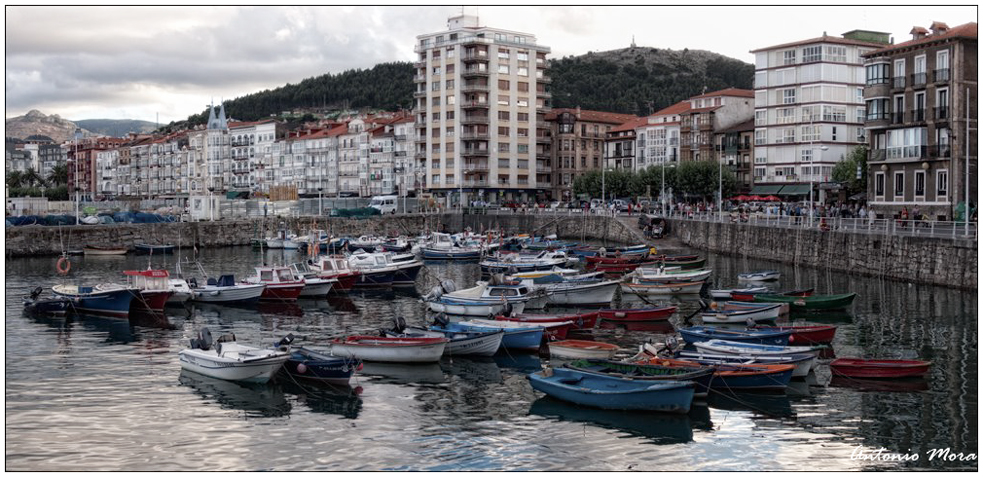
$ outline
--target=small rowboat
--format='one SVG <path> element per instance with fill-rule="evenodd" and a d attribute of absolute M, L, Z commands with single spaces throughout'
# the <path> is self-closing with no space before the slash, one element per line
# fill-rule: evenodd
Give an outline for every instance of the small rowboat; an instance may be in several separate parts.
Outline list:
<path fill-rule="evenodd" d="M 682 351 L 678 352 L 677 357 L 681 359 L 692 361 L 707 365 L 728 364 L 781 364 L 796 365 L 792 375 L 794 377 L 806 377 L 815 365 L 817 357 L 810 354 L 793 355 L 783 356 L 758 356 L 752 357 L 735 355 L 715 354 L 709 354 L 699 351 Z"/>
<path fill-rule="evenodd" d="M 123 247 L 108 247 L 89 245 L 85 245 L 83 248 L 83 254 L 88 256 L 91 255 L 95 256 L 108 255 L 125 255 L 127 252 L 127 248 Z"/>
<path fill-rule="evenodd" d="M 737 289 L 714 289 L 710 290 L 710 295 L 716 299 L 731 299 L 733 293 L 752 293 L 767 292 L 767 287 L 747 287 L 749 288 Z"/>
<path fill-rule="evenodd" d="M 706 263 L 705 257 L 700 259 L 688 260 L 679 260 L 667 261 L 665 262 L 667 266 L 678 267 L 682 270 L 690 270 L 699 269 L 704 267 Z"/>
<path fill-rule="evenodd" d="M 773 270 L 769 270 L 765 271 L 760 271 L 738 274 L 738 281 L 751 281 L 755 282 L 762 281 L 771 281 L 778 280 L 780 276 L 780 272 Z"/>
<path fill-rule="evenodd" d="M 134 244 L 136 254 L 150 254 L 154 255 L 163 254 L 173 254 L 175 246 L 168 244 L 161 245 L 141 243 Z"/>
<path fill-rule="evenodd" d="M 548 340 L 564 340 L 571 329 L 575 329 L 572 321 L 552 322 L 519 322 L 477 319 L 473 319 L 462 323 L 468 325 L 501 329 L 507 331 L 511 329 L 522 329 L 532 327 L 541 327 Z"/>
<path fill-rule="evenodd" d="M 545 324 L 549 323 L 572 322 L 573 326 L 572 329 L 590 329 L 594 328 L 599 316 L 599 312 L 591 312 L 587 313 L 563 315 L 537 314 L 520 314 L 509 316 L 498 315 L 495 320 L 516 322 L 528 324 L 535 323 L 540 323 Z"/>
<path fill-rule="evenodd" d="M 857 295 L 856 293 L 847 293 L 849 294 L 827 295 L 818 295 L 802 297 L 798 297 L 779 295 L 754 295 L 754 302 L 771 303 L 788 303 L 793 310 L 825 310 L 842 309 L 851 305 Z"/>
<path fill-rule="evenodd" d="M 705 282 L 699 281 L 695 282 L 659 283 L 622 283 L 622 287 L 629 292 L 642 295 L 665 295 L 688 294 L 694 294 L 699 293 Z"/>
<path fill-rule="evenodd" d="M 622 309 L 603 309 L 598 312 L 600 318 L 605 321 L 618 322 L 636 322 L 659 321 L 667 321 L 677 309 L 674 305 L 668 307 L 656 308 Z"/>
<path fill-rule="evenodd" d="M 792 333 L 791 331 L 775 331 L 753 330 L 743 331 L 701 326 L 695 326 L 678 329 L 685 342 L 692 344 L 718 339 L 739 342 L 764 344 L 780 346 L 786 346 Z"/>
<path fill-rule="evenodd" d="M 713 339 L 708 341 L 693 343 L 696 348 L 706 353 L 713 353 L 746 356 L 784 356 L 807 353 L 817 357 L 821 348 L 802 346 L 780 346 L 759 344 L 717 339 Z"/>
<path fill-rule="evenodd" d="M 643 380 L 635 380 L 592 374 L 564 368 L 548 368 L 527 376 L 533 388 L 552 397 L 582 405 L 606 409 L 639 410 L 680 413 L 689 412 L 695 389 L 693 382 L 663 382 L 655 383 Z"/>
<path fill-rule="evenodd" d="M 361 360 L 334 356 L 303 347 L 291 349 L 291 355 L 282 368 L 293 377 L 297 378 L 314 380 L 331 384 L 348 384 L 351 377 L 354 373 L 362 368 Z"/>
<path fill-rule="evenodd" d="M 354 335 L 333 340 L 330 344 L 332 356 L 355 358 L 367 361 L 400 362 L 407 363 L 438 362 L 448 341 L 448 338 L 393 338 L 374 336 Z"/>
<path fill-rule="evenodd" d="M 642 262 L 646 260 L 644 256 L 637 256 L 633 255 L 631 256 L 612 257 L 600 256 L 590 256 L 585 258 L 585 260 L 588 265 L 606 264 L 629 264 Z"/>
<path fill-rule="evenodd" d="M 895 360 L 848 358 L 839 358 L 829 364 L 833 375 L 854 378 L 899 378 L 923 376 L 928 373 L 931 362 L 915 360 Z"/>
<path fill-rule="evenodd" d="M 718 306 L 702 313 L 701 316 L 704 323 L 717 323 L 742 324 L 750 322 L 774 321 L 778 318 L 781 312 L 782 304 L 777 303 L 762 307 L 748 307 L 737 304 L 732 305 L 726 301 L 722 306 Z"/>
<path fill-rule="evenodd" d="M 773 293 L 766 289 L 763 291 L 741 290 L 732 290 L 731 293 L 730 298 L 737 301 L 748 302 L 753 302 L 756 295 L 761 295 L 774 294 L 786 296 L 795 296 L 799 297 L 812 296 L 814 288 L 810 288 L 808 289 L 802 289 Z"/>
<path fill-rule="evenodd" d="M 549 345 L 550 355 L 558 358 L 577 359 L 585 358 L 606 359 L 612 358 L 619 347 L 616 345 L 594 341 L 582 340 L 566 340 L 550 342 Z"/>
<path fill-rule="evenodd" d="M 788 385 L 796 366 L 789 364 L 718 364 L 713 366 L 714 370 L 714 377 L 710 384 L 712 389 L 725 392 L 738 391 L 783 391 Z M 706 366 L 696 362 L 684 360 L 663 358 L 650 358 L 641 361 L 644 363 L 688 369 L 702 369 Z"/>
<path fill-rule="evenodd" d="M 431 331 L 464 333 L 473 332 L 492 332 L 505 331 L 500 347 L 508 349 L 529 350 L 529 351 L 538 350 L 542 341 L 545 329 L 541 326 L 523 326 L 518 323 L 504 322 L 497 322 L 499 325 L 481 325 L 466 321 L 430 326 Z"/>
<path fill-rule="evenodd" d="M 678 368 L 655 365 L 650 365 L 609 360 L 593 359 L 582 359 L 565 364 L 564 367 L 587 373 L 604 375 L 629 379 L 653 381 L 691 381 L 696 384 L 695 397 L 706 397 L 713 377 L 713 368 L 708 366 L 701 369 L 696 368 L 692 369 Z"/>
<path fill-rule="evenodd" d="M 757 326 L 753 329 L 760 330 L 787 331 L 791 331 L 792 333 L 789 339 L 789 344 L 830 344 L 834 339 L 837 327 L 830 325 L 811 325 L 809 326 Z"/>

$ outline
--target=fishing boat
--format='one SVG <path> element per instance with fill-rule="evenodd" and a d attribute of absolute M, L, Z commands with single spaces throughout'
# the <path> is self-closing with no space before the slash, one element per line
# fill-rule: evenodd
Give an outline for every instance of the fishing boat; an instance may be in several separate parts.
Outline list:
<path fill-rule="evenodd" d="M 776 320 L 780 316 L 782 305 L 781 303 L 768 304 L 768 306 L 754 306 L 748 307 L 743 303 L 739 303 L 724 302 L 719 304 L 714 302 L 709 309 L 701 313 L 701 317 L 704 323 L 744 324 Z"/>
<path fill-rule="evenodd" d="M 291 335 L 281 341 L 276 348 L 259 348 L 242 345 L 236 342 L 234 334 L 223 335 L 213 342 L 210 331 L 203 327 L 198 334 L 198 338 L 191 340 L 189 349 L 181 350 L 178 354 L 182 369 L 221 380 L 261 383 L 267 383 L 290 357 L 289 344 L 293 339 Z"/>
<path fill-rule="evenodd" d="M 580 359 L 563 365 L 565 367 L 586 373 L 605 375 L 615 377 L 646 381 L 690 381 L 695 383 L 695 397 L 706 397 L 710 388 L 714 373 L 714 369 L 709 366 L 690 369 L 610 360 L 602 359 Z"/>
<path fill-rule="evenodd" d="M 742 331 L 703 326 L 691 326 L 693 327 L 681 328 L 678 330 L 686 343 L 693 344 L 718 339 L 739 342 L 764 344 L 780 346 L 787 346 L 792 331 L 773 331 L 751 330 Z"/>
<path fill-rule="evenodd" d="M 695 388 L 693 382 L 656 382 L 627 379 L 587 373 L 565 368 L 548 368 L 527 376 L 533 388 L 552 397 L 577 404 L 605 409 L 637 410 L 682 413 L 688 412 L 692 402 Z"/>
<path fill-rule="evenodd" d="M 837 327 L 832 325 L 801 325 L 797 326 L 755 326 L 754 330 L 790 331 L 792 334 L 789 339 L 789 344 L 802 344 L 806 345 L 813 344 L 830 344 L 834 339 Z"/>
<path fill-rule="evenodd" d="M 843 309 L 849 307 L 857 296 L 856 292 L 846 294 L 824 295 L 818 295 L 799 297 L 780 295 L 754 295 L 754 301 L 765 303 L 788 303 L 793 310 L 801 310 L 805 311 L 816 310 L 828 310 Z"/>
<path fill-rule="evenodd" d="M 531 327 L 542 327 L 544 336 L 550 341 L 561 340 L 566 339 L 568 332 L 575 327 L 572 321 L 554 322 L 514 322 L 501 320 L 483 319 L 470 319 L 472 320 L 461 322 L 465 325 L 475 327 L 485 327 L 491 329 L 502 329 L 506 331 L 513 329 L 525 329 Z"/>
<path fill-rule="evenodd" d="M 373 361 L 407 363 L 417 363 L 438 362 L 449 339 L 424 337 L 418 338 L 396 338 L 360 335 L 353 335 L 336 339 L 330 342 L 330 351 L 332 355 L 342 357 L 355 358 L 366 361 Z"/>
<path fill-rule="evenodd" d="M 173 293 L 167 301 L 165 305 L 183 305 L 192 298 L 194 292 L 186 280 L 178 278 L 168 278 L 168 289 Z"/>
<path fill-rule="evenodd" d="M 438 338 L 443 337 L 450 340 L 446 345 L 443 352 L 445 356 L 493 356 L 501 346 L 505 334 L 505 330 L 482 332 L 436 331 L 413 327 L 407 327 L 401 318 L 397 318 L 394 328 L 385 332 L 387 337 L 427 337 Z"/>
<path fill-rule="evenodd" d="M 292 348 L 289 358 L 282 367 L 291 377 L 338 385 L 347 385 L 355 372 L 362 369 L 362 362 L 357 359 L 333 356 L 304 347 Z"/>
<path fill-rule="evenodd" d="M 591 329 L 595 327 L 599 314 L 598 312 L 590 312 L 586 313 L 564 314 L 532 314 L 524 313 L 505 316 L 501 315 L 495 317 L 496 320 L 507 321 L 522 323 L 552 323 L 571 322 L 573 330 L 582 329 Z"/>
<path fill-rule="evenodd" d="M 923 376 L 928 373 L 931 362 L 916 360 L 871 359 L 851 358 L 840 358 L 831 362 L 829 366 L 833 375 L 851 378 L 884 378 L 882 379 L 917 377 Z"/>
<path fill-rule="evenodd" d="M 698 294 L 704 285 L 703 281 L 686 281 L 667 283 L 642 283 L 635 281 L 623 282 L 621 285 L 625 291 L 641 295 L 670 295 L 693 294 Z"/>
<path fill-rule="evenodd" d="M 666 270 L 657 268 L 639 267 L 633 272 L 633 276 L 637 278 L 640 283 L 666 283 L 688 281 L 692 282 L 701 281 L 705 281 L 712 274 L 712 270 L 708 269 L 698 270 Z"/>
<path fill-rule="evenodd" d="M 674 306 L 666 307 L 653 307 L 630 309 L 603 309 L 599 311 L 599 316 L 603 321 L 622 322 L 667 321 L 678 308 Z"/>
<path fill-rule="evenodd" d="M 138 254 L 149 254 L 153 255 L 164 254 L 173 254 L 175 247 L 174 245 L 166 244 L 156 244 L 138 243 L 134 245 L 135 252 Z"/>
<path fill-rule="evenodd" d="M 374 251 L 377 247 L 381 247 L 386 241 L 386 239 L 367 235 L 362 235 L 357 238 L 349 240 L 348 243 L 349 250 L 353 251 L 362 250 L 368 252 Z"/>
<path fill-rule="evenodd" d="M 39 286 L 34 289 L 29 295 L 23 297 L 24 313 L 31 315 L 42 316 L 65 316 L 74 309 L 74 303 L 72 299 L 65 297 L 55 297 L 41 298 L 44 288 Z"/>
<path fill-rule="evenodd" d="M 564 340 L 549 342 L 548 344 L 550 355 L 554 357 L 569 359 L 582 359 L 586 358 L 603 359 L 608 359 L 612 358 L 619 348 L 617 345 L 594 341 L 586 340 Z"/>
<path fill-rule="evenodd" d="M 109 247 L 90 245 L 85 245 L 83 248 L 83 254 L 87 256 L 123 255 L 127 253 L 127 247 Z"/>
<path fill-rule="evenodd" d="M 754 293 L 767 292 L 769 288 L 763 287 L 745 287 L 747 288 L 733 289 L 711 289 L 710 292 L 711 297 L 718 299 L 724 299 L 728 300 L 732 298 L 732 294 L 737 293 L 737 294 L 746 293 Z"/>
<path fill-rule="evenodd" d="M 85 313 L 128 319 L 132 300 L 140 290 L 117 284 L 101 284 L 97 286 L 66 285 L 54 285 L 51 290 L 58 296 L 70 299 L 74 304 L 74 312 Z"/>
<path fill-rule="evenodd" d="M 192 291 L 191 301 L 195 302 L 225 304 L 239 303 L 243 304 L 257 302 L 265 291 L 266 285 L 262 283 L 257 284 L 237 283 L 233 274 L 222 275 L 217 279 L 208 277 L 202 273 L 206 281 L 204 285 L 199 285 L 196 278 L 189 278 L 188 283 Z"/>
<path fill-rule="evenodd" d="M 798 354 L 779 356 L 747 356 L 706 353 L 702 351 L 691 351 L 683 350 L 676 353 L 677 358 L 706 365 L 731 364 L 774 364 L 795 365 L 792 377 L 806 377 L 815 366 L 817 357 L 810 354 Z"/>
<path fill-rule="evenodd" d="M 548 275 L 548 276 L 535 279 L 525 279 L 520 282 L 534 289 L 540 289 L 548 293 L 548 302 L 555 305 L 568 306 L 601 306 L 610 305 L 619 286 L 620 282 L 615 280 L 603 280 L 591 278 L 565 278 L 559 275 Z"/>
<path fill-rule="evenodd" d="M 444 303 L 475 303 L 498 304 L 507 303 L 512 306 L 514 312 L 520 313 L 525 309 L 542 309 L 548 304 L 549 296 L 545 290 L 532 290 L 526 285 L 515 283 L 496 283 L 485 281 L 478 281 L 474 287 L 457 291 L 455 283 L 449 280 L 445 280 L 435 287 L 425 298 L 426 300 L 437 299 Z"/>
<path fill-rule="evenodd" d="M 340 256 L 322 256 L 314 260 L 308 260 L 308 266 L 321 278 L 336 279 L 337 283 L 333 285 L 332 290 L 339 291 L 346 291 L 351 289 L 360 279 L 361 274 L 356 270 L 351 269 L 350 265 L 346 257 Z"/>
<path fill-rule="evenodd" d="M 479 263 L 482 273 L 488 274 L 493 273 L 503 273 L 512 271 L 521 272 L 525 272 L 543 270 L 549 270 L 555 267 L 564 266 L 568 263 L 568 257 L 563 251 L 552 251 L 546 250 L 541 252 L 534 256 L 526 256 L 519 254 L 498 254 L 494 257 L 483 260 Z"/>
<path fill-rule="evenodd" d="M 298 298 L 310 298 L 314 299 L 326 297 L 330 292 L 338 280 L 334 278 L 322 278 L 305 263 L 301 263 L 290 264 L 290 268 L 293 273 L 295 278 L 304 282 L 304 286 Z"/>
<path fill-rule="evenodd" d="M 767 270 L 763 271 L 758 271 L 738 274 L 738 281 L 750 281 L 754 282 L 767 281 L 774 281 L 780 279 L 780 272 L 773 270 Z"/>
<path fill-rule="evenodd" d="M 747 391 L 777 392 L 785 391 L 797 366 L 789 364 L 717 364 L 712 366 L 714 370 L 714 374 L 711 384 L 711 389 L 720 392 Z M 705 365 L 691 361 L 676 359 L 653 357 L 646 357 L 639 361 L 645 364 L 653 364 L 684 369 L 705 369 Z M 631 360 L 638 362 L 635 357 Z"/>
<path fill-rule="evenodd" d="M 265 288 L 260 296 L 260 301 L 268 301 L 289 302 L 296 301 L 305 286 L 304 281 L 297 279 L 289 267 L 277 266 L 266 266 L 262 267 L 255 267 L 256 275 L 246 279 L 244 283 L 255 284 L 264 284 Z"/>
<path fill-rule="evenodd" d="M 450 235 L 443 233 L 433 233 L 429 242 L 422 248 L 423 258 L 426 260 L 478 260 L 488 251 L 487 247 L 478 245 L 468 246 L 461 244 Z"/>
<path fill-rule="evenodd" d="M 128 287 L 138 290 L 135 294 L 134 299 L 131 303 L 132 311 L 155 312 L 163 312 L 167 302 L 174 293 L 171 289 L 169 281 L 169 271 L 163 270 L 146 269 L 148 270 L 127 270 L 122 272 L 127 278 Z M 95 286 L 98 290 L 101 285 Z"/>
<path fill-rule="evenodd" d="M 354 284 L 359 287 L 370 286 L 386 287 L 391 286 L 415 286 L 416 278 L 423 265 L 423 263 L 410 254 L 404 254 L 399 261 L 394 261 L 394 254 L 387 252 L 360 252 L 349 256 L 350 267 L 362 274 L 362 278 Z"/>
<path fill-rule="evenodd" d="M 475 332 L 505 332 L 501 342 L 501 347 L 514 350 L 538 350 L 543 339 L 545 329 L 540 326 L 518 326 L 514 323 L 502 322 L 504 325 L 483 325 L 470 323 L 466 321 L 450 323 L 440 321 L 429 328 L 433 331 L 462 333 Z"/>
<path fill-rule="evenodd" d="M 814 356 L 818 356 L 820 348 L 804 346 L 791 346 L 769 345 L 745 342 L 717 339 L 711 339 L 711 340 L 693 343 L 696 348 L 706 353 L 738 355 L 743 356 L 785 356 L 797 354 L 810 354 Z"/>

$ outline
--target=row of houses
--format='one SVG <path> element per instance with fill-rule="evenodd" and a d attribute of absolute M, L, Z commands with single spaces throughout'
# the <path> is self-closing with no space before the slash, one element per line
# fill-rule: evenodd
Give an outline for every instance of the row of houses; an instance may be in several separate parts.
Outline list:
<path fill-rule="evenodd" d="M 576 108 L 552 109 L 551 80 L 545 73 L 549 47 L 538 45 L 533 34 L 480 26 L 476 17 L 462 15 L 448 19 L 448 30 L 417 36 L 414 110 L 353 116 L 339 121 L 323 121 L 290 131 L 277 121 L 241 122 L 227 119 L 222 106 L 212 108 L 207 126 L 166 136 L 132 136 L 124 139 L 88 138 L 62 146 L 70 160 L 69 177 L 87 200 L 133 196 L 182 199 L 197 195 L 250 196 L 283 192 L 309 197 L 422 193 L 454 204 L 479 199 L 490 202 L 572 200 L 574 179 L 592 170 L 637 170 L 687 161 L 716 161 L 736 174 L 742 193 L 782 196 L 790 200 L 824 199 L 824 191 L 838 187 L 831 179 L 833 167 L 861 144 L 869 147 L 867 200 L 880 214 L 917 203 L 927 215 L 950 217 L 955 203 L 975 195 L 976 136 L 977 24 L 971 23 L 952 28 L 940 22 L 911 30 L 911 40 L 896 44 L 886 33 L 858 30 L 756 49 L 754 90 L 730 88 L 699 94 L 644 117 Z"/>

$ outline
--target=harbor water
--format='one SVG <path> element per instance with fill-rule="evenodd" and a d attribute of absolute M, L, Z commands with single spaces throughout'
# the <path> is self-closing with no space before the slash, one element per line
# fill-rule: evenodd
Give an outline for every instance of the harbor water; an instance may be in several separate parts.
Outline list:
<path fill-rule="evenodd" d="M 481 274 L 476 263 L 427 263 L 415 289 L 341 294 L 324 300 L 240 308 L 200 305 L 169 309 L 165 320 L 133 317 L 129 320 L 93 317 L 41 318 L 22 315 L 21 297 L 37 286 L 122 282 L 121 270 L 164 266 L 173 272 L 177 256 L 74 257 L 70 277 L 57 277 L 54 257 L 6 260 L 5 443 L 7 471 L 304 471 L 486 471 L 841 470 L 978 469 L 978 294 L 725 256 L 708 256 L 712 287 L 735 287 L 737 272 L 775 268 L 783 274 L 775 286 L 782 289 L 814 287 L 817 294 L 857 292 L 859 296 L 847 312 L 793 315 L 792 321 L 839 326 L 832 349 L 835 356 L 924 359 L 933 362 L 926 380 L 877 381 L 833 378 L 824 363 L 805 381 L 794 381 L 785 394 L 712 395 L 685 415 L 594 410 L 557 401 L 531 389 L 526 376 L 550 362 L 547 354 L 503 353 L 487 359 L 447 358 L 430 365 L 366 364 L 347 387 L 328 387 L 282 379 L 263 385 L 243 385 L 182 372 L 177 355 L 204 325 L 216 335 L 233 332 L 240 343 L 267 346 L 291 332 L 302 345 L 317 347 L 342 334 L 374 334 L 402 315 L 410 325 L 421 325 L 425 308 L 419 297 L 444 278 L 469 287 Z M 301 262 L 303 254 L 236 247 L 200 251 L 200 262 L 211 275 L 230 273 L 244 279 L 258 264 Z M 629 329 L 595 329 L 587 338 L 618 344 L 627 357 L 645 340 L 662 341 L 673 328 L 657 324 Z M 648 301 L 680 305 L 670 324 L 678 328 L 699 307 L 695 298 Z M 618 296 L 615 304 L 645 305 L 638 297 Z"/>

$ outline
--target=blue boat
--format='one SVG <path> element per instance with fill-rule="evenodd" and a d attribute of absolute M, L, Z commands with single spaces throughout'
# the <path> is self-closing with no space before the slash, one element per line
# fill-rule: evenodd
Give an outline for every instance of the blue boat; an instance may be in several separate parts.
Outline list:
<path fill-rule="evenodd" d="M 682 328 L 678 330 L 685 342 L 690 344 L 707 341 L 714 339 L 721 339 L 731 341 L 783 346 L 788 345 L 788 341 L 793 331 L 737 330 L 731 330 L 720 328 L 704 326 L 692 326 L 694 327 Z"/>
<path fill-rule="evenodd" d="M 43 298 L 40 296 L 43 292 L 43 287 L 37 287 L 27 296 L 23 297 L 24 312 L 30 315 L 43 316 L 65 316 L 70 312 L 74 310 L 74 304 L 73 300 L 65 297 Z"/>
<path fill-rule="evenodd" d="M 498 327 L 471 325 L 464 322 L 441 324 L 430 326 L 430 330 L 445 332 L 457 332 L 461 333 L 474 332 L 489 332 L 506 331 L 501 343 L 501 348 L 523 350 L 538 350 L 543 338 L 544 328 L 539 326 L 530 327 L 522 326 L 508 326 Z M 508 322 L 502 322 L 511 325 L 515 323 Z"/>
<path fill-rule="evenodd" d="M 678 413 L 685 413 L 689 411 L 694 395 L 694 383 L 673 381 L 657 382 L 628 379 L 587 373 L 565 368 L 546 368 L 548 369 L 527 375 L 532 387 L 552 397 L 582 405 L 604 409 L 639 410 Z"/>
<path fill-rule="evenodd" d="M 351 377 L 356 371 L 362 368 L 362 362 L 355 358 L 337 357 L 317 352 L 303 347 L 291 349 L 291 356 L 285 363 L 282 369 L 295 378 L 307 379 L 332 384 L 348 384 Z"/>
<path fill-rule="evenodd" d="M 639 380 L 662 382 L 667 381 L 690 381 L 696 383 L 695 397 L 707 397 L 713 378 L 714 370 L 710 365 L 702 369 L 695 368 L 691 369 L 621 361 L 596 359 L 580 359 L 563 365 L 564 367 L 588 373 Z"/>
<path fill-rule="evenodd" d="M 139 293 L 139 289 L 133 289 L 118 285 L 102 285 L 98 287 L 69 285 L 57 285 L 51 288 L 56 295 L 70 299 L 75 302 L 74 308 L 77 312 L 124 318 L 128 318 L 132 299 Z"/>
<path fill-rule="evenodd" d="M 392 286 L 395 277 L 396 271 L 394 268 L 389 270 L 377 271 L 365 271 L 359 270 L 361 273 L 359 277 L 355 282 L 353 286 L 357 288 L 387 288 Z"/>

